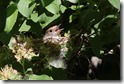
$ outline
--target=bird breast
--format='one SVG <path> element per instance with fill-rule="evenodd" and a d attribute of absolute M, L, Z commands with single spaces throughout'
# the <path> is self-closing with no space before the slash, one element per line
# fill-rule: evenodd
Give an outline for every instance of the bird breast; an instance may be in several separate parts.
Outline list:
<path fill-rule="evenodd" d="M 61 36 L 51 36 L 47 35 L 49 36 L 45 36 L 43 37 L 43 41 L 44 43 L 48 42 L 52 43 L 57 44 L 61 41 Z"/>

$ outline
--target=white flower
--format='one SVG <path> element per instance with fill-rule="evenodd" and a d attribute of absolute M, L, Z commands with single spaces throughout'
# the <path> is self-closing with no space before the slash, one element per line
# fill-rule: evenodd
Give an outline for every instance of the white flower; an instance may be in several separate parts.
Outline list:
<path fill-rule="evenodd" d="M 21 80 L 21 75 L 16 71 L 18 70 L 14 70 L 11 66 L 9 67 L 8 65 L 4 65 L 6 66 L 0 70 L 0 79 L 3 80 Z"/>
<path fill-rule="evenodd" d="M 102 60 L 97 57 L 93 56 L 92 58 L 91 56 L 91 62 L 94 67 L 97 68 L 98 65 L 102 63 Z"/>

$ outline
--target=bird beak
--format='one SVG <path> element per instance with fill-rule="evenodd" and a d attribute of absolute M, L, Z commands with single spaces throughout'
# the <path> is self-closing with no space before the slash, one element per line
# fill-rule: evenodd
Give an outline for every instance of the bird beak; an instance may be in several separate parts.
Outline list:
<path fill-rule="evenodd" d="M 61 30 L 61 31 L 65 29 L 63 28 L 59 30 Z"/>
<path fill-rule="evenodd" d="M 62 28 L 60 29 L 61 24 L 59 24 L 58 27 L 60 31 L 64 30 L 64 28 Z"/>
<path fill-rule="evenodd" d="M 60 27 L 62 25 L 60 24 L 57 26 Z"/>

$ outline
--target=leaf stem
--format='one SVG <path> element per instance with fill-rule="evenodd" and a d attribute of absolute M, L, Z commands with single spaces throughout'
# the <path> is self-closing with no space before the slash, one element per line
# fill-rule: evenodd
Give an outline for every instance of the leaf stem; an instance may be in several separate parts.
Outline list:
<path fill-rule="evenodd" d="M 25 68 L 24 63 L 25 65 L 25 59 L 23 58 L 20 64 L 22 65 L 23 71 L 24 76 L 25 74 Z"/>

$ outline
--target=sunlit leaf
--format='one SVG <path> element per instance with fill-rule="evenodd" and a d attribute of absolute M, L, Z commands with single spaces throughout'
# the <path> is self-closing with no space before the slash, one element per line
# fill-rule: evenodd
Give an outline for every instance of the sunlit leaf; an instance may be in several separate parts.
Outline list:
<path fill-rule="evenodd" d="M 54 14 L 58 14 L 59 12 L 59 6 L 55 4 L 51 4 L 45 8 L 50 12 Z"/>
<path fill-rule="evenodd" d="M 12 29 L 16 21 L 18 13 L 18 11 L 15 5 L 13 4 L 11 4 L 7 9 L 7 16 L 8 16 L 6 20 L 6 25 L 4 31 L 6 32 L 10 32 Z"/>
<path fill-rule="evenodd" d="M 34 13 L 32 14 L 31 15 L 31 19 L 35 22 L 39 21 L 38 20 L 38 13 Z"/>
<path fill-rule="evenodd" d="M 42 14 L 39 18 L 40 23 L 41 21 L 40 25 L 42 26 L 43 29 L 45 27 L 52 22 L 57 19 L 60 15 L 58 14 L 51 17 L 49 17 L 45 14 Z"/>
<path fill-rule="evenodd" d="M 33 2 L 33 0 L 20 0 L 17 6 L 18 6 L 18 9 L 21 14 L 26 17 L 29 18 L 36 4 L 36 3 Z"/>
<path fill-rule="evenodd" d="M 45 7 L 52 3 L 54 0 L 41 0 L 41 3 L 43 7 Z"/>
<path fill-rule="evenodd" d="M 53 78 L 49 76 L 45 75 L 33 75 L 35 74 L 29 76 L 29 80 L 53 80 Z"/>
<path fill-rule="evenodd" d="M 28 21 L 25 20 L 21 26 L 19 30 L 19 31 L 23 32 L 21 31 L 28 31 L 31 27 L 25 23 Z"/>
<path fill-rule="evenodd" d="M 62 0 L 54 0 L 50 5 L 46 6 L 46 9 L 50 12 L 54 14 L 58 14 L 60 9 L 61 1 Z"/>
<path fill-rule="evenodd" d="M 66 0 L 72 3 L 78 3 L 79 0 Z"/>
<path fill-rule="evenodd" d="M 62 5 L 61 4 L 60 9 L 63 14 L 66 9 L 66 7 Z"/>
<path fill-rule="evenodd" d="M 119 10 L 120 10 L 120 0 L 108 0 L 111 4 L 111 5 Z"/>
<path fill-rule="evenodd" d="M 55 15 L 51 17 L 47 23 L 46 21 L 46 23 L 43 27 L 47 26 L 49 24 L 58 18 L 60 15 Z"/>

